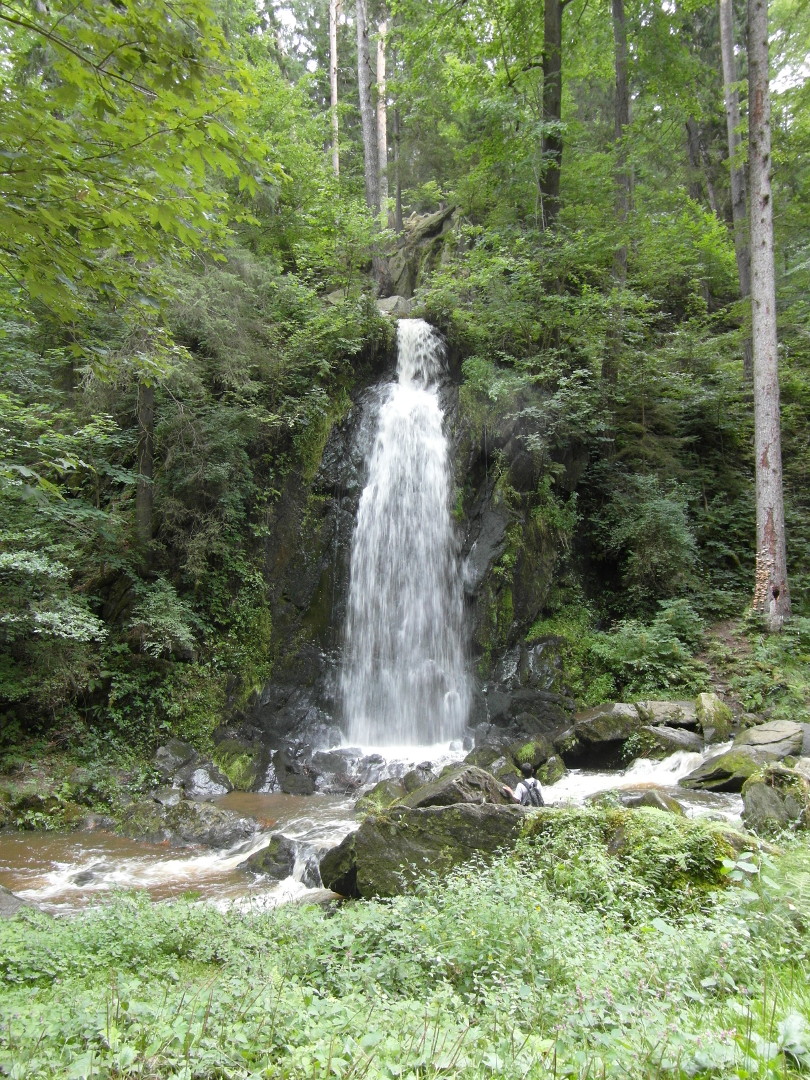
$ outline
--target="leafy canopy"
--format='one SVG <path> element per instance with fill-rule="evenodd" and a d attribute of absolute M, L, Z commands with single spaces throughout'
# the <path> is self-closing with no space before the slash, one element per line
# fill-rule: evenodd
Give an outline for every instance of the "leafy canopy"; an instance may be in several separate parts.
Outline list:
<path fill-rule="evenodd" d="M 151 264 L 221 237 L 225 230 L 226 195 L 210 182 L 213 177 L 238 178 L 239 190 L 256 191 L 264 165 L 261 144 L 243 128 L 252 88 L 248 70 L 230 56 L 213 7 L 207 0 L 123 0 L 101 5 L 88 0 L 40 5 L 21 0 L 0 3 L 0 266 L 7 289 L 14 283 L 64 317 L 71 317 L 91 297 L 117 300 L 146 286 Z"/>

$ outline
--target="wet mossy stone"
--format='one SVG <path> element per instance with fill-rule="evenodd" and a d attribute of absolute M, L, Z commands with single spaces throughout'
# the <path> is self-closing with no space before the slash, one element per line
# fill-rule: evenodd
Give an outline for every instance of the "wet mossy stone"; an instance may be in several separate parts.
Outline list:
<path fill-rule="evenodd" d="M 528 762 L 536 769 L 548 760 L 553 755 L 554 750 L 550 741 L 541 737 L 535 739 L 512 743 L 509 747 L 509 754 L 517 765 Z"/>
<path fill-rule="evenodd" d="M 292 875 L 295 864 L 297 851 L 297 845 L 281 833 L 273 833 L 266 847 L 248 857 L 245 861 L 238 864 L 238 869 L 245 870 L 280 881 Z"/>
<path fill-rule="evenodd" d="M 743 746 L 728 751 L 706 761 L 690 774 L 679 781 L 680 785 L 687 788 L 737 793 L 741 792 L 745 781 L 756 773 L 767 761 L 767 757 L 753 747 Z"/>
<path fill-rule="evenodd" d="M 555 784 L 567 774 L 568 770 L 563 761 L 558 755 L 553 755 L 537 770 L 536 775 L 541 784 L 549 786 Z"/>
<path fill-rule="evenodd" d="M 636 703 L 635 707 L 644 722 L 651 725 L 665 725 L 669 727 L 682 727 L 694 729 L 698 725 L 696 705 L 694 701 L 673 701 L 645 700 Z"/>
<path fill-rule="evenodd" d="M 699 729 L 702 731 L 706 743 L 718 743 L 727 741 L 731 737 L 733 722 L 733 716 L 729 707 L 714 693 L 701 693 L 696 697 L 695 704 Z"/>
<path fill-rule="evenodd" d="M 644 757 L 664 757 L 679 751 L 701 753 L 705 744 L 700 736 L 684 727 L 672 727 L 668 725 L 645 725 L 641 730 L 645 745 Z"/>
<path fill-rule="evenodd" d="M 396 896 L 410 891 L 426 873 L 444 874 L 473 857 L 491 855 L 502 848 L 513 846 L 530 812 L 516 805 L 499 806 L 488 803 L 464 803 L 415 809 L 403 806 L 395 807 L 387 813 L 366 818 L 358 830 L 325 855 L 320 863 L 320 874 L 325 887 L 348 897 Z M 555 812 L 540 809 L 532 813 Z"/>
<path fill-rule="evenodd" d="M 185 799 L 173 806 L 165 806 L 151 798 L 140 800 L 129 807 L 115 830 L 121 835 L 153 843 L 165 843 L 180 847 L 199 846 L 225 849 L 252 838 L 258 829 L 258 824 L 253 818 L 246 818 L 207 802 Z"/>
<path fill-rule="evenodd" d="M 379 782 L 357 800 L 354 807 L 355 813 L 362 815 L 381 812 L 397 802 L 408 794 L 408 790 L 402 780 L 387 778 Z"/>

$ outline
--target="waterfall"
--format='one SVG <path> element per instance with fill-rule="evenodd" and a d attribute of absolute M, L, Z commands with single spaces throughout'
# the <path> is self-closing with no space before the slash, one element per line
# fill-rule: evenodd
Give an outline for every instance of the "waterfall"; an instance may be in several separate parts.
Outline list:
<path fill-rule="evenodd" d="M 441 338 L 425 321 L 415 320 L 399 320 L 397 382 L 391 385 L 380 411 L 377 431 L 368 462 L 368 482 L 361 496 L 352 546 L 344 657 L 341 684 L 344 721 L 349 740 L 368 746 L 432 745 L 461 736 L 466 724 L 470 695 L 462 637 L 462 590 L 450 509 L 451 473 L 437 384 L 445 368 Z"/>

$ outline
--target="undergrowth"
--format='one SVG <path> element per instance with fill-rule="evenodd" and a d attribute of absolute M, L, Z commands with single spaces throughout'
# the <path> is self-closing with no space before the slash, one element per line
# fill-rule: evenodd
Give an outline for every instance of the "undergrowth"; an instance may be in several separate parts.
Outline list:
<path fill-rule="evenodd" d="M 384 902 L 351 903 L 329 914 L 315 907 L 225 912 L 189 902 L 154 905 L 141 896 L 122 897 L 111 906 L 55 923 L 35 913 L 0 926 L 0 1072 L 17 1080 L 140 1077 L 167 1080 L 358 1077 L 563 1078 L 794 1078 L 810 1069 L 808 928 L 794 898 L 809 892 L 810 850 L 794 841 L 785 859 L 749 854 L 717 860 L 695 849 L 690 854 L 665 833 L 645 862 L 611 857 L 595 833 L 607 826 L 609 814 L 593 809 L 580 817 L 581 845 L 566 847 L 539 836 L 490 866 L 468 865 L 443 882 L 427 879 L 416 894 Z M 682 886 L 703 864 L 722 879 L 695 904 Z"/>

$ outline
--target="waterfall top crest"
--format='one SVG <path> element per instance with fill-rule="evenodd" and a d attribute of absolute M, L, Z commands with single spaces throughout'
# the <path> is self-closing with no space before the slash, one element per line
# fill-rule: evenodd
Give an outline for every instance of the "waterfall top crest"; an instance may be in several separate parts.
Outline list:
<path fill-rule="evenodd" d="M 426 321 L 419 319 L 399 319 L 397 326 L 398 356 L 397 374 L 400 384 L 426 388 L 434 384 L 445 373 L 445 352 L 443 340 L 437 331 Z"/>

